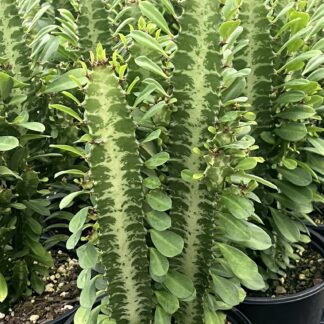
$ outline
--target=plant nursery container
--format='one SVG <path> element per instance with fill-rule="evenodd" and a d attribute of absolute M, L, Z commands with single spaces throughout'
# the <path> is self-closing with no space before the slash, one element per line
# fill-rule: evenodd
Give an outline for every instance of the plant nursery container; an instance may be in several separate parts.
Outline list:
<path fill-rule="evenodd" d="M 231 324 L 252 324 L 252 322 L 241 312 L 236 308 L 233 309 L 227 313 L 227 320 L 229 320 Z"/>
<path fill-rule="evenodd" d="M 247 297 L 243 303 L 238 308 L 250 319 L 253 324 L 320 324 L 324 305 L 324 283 L 321 284 L 305 290 L 298 293 L 285 296 L 272 298 L 270 297 Z M 324 258 L 324 238 L 312 229 L 310 229 L 312 241 L 310 244 L 312 248 L 320 253 Z"/>
<path fill-rule="evenodd" d="M 321 224 L 317 226 L 311 226 L 313 225 L 308 226 L 309 228 L 318 233 L 324 238 L 324 224 Z"/>
<path fill-rule="evenodd" d="M 52 320 L 46 323 L 49 324 L 65 324 L 70 323 L 72 324 L 73 322 L 74 315 L 77 310 L 79 306 L 80 305 L 76 305 L 73 309 L 69 310 L 63 314 L 59 316 L 53 320 Z"/>

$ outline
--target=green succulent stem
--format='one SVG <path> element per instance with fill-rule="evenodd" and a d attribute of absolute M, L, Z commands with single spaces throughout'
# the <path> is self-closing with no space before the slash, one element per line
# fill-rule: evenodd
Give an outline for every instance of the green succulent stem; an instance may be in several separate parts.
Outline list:
<path fill-rule="evenodd" d="M 79 33 L 79 42 L 80 50 L 82 54 L 85 58 L 88 58 L 89 52 L 94 51 L 98 43 L 101 43 L 105 48 L 111 44 L 112 37 L 111 32 L 111 24 L 109 20 L 109 13 L 107 8 L 107 4 L 102 0 L 95 0 L 89 1 L 85 0 L 81 0 L 79 6 L 79 11 L 80 11 L 78 19 Z"/>
<path fill-rule="evenodd" d="M 8 0 L 1 0 L 0 3 L 0 57 L 5 59 L 4 67 L 7 67 L 6 70 L 10 71 L 19 79 L 25 80 L 31 77 L 31 72 L 29 68 L 29 63 L 30 51 L 26 44 L 25 36 L 22 25 L 22 22 L 18 14 L 18 10 L 14 1 Z"/>
<path fill-rule="evenodd" d="M 171 177 L 169 181 L 174 207 L 171 213 L 173 227 L 185 240 L 184 252 L 175 260 L 178 266 L 193 282 L 197 291 L 197 298 L 184 306 L 177 316 L 177 323 L 198 323 L 201 319 L 203 313 L 202 306 L 202 299 L 205 289 L 209 285 L 207 272 L 209 267 L 210 257 L 210 251 L 212 244 L 212 232 L 214 213 L 214 195 L 207 190 L 206 186 L 198 181 L 187 182 L 181 179 L 182 170 L 200 171 L 203 165 L 201 157 L 191 151 L 195 147 L 201 147 L 208 137 L 207 127 L 214 124 L 219 107 L 219 99 L 217 91 L 219 86 L 219 71 L 221 64 L 218 49 L 216 27 L 219 22 L 218 1 L 194 1 L 185 1 L 183 7 L 184 13 L 180 18 L 181 32 L 176 40 L 178 49 L 173 60 L 175 68 L 172 80 L 174 87 L 174 96 L 177 100 L 177 110 L 173 115 L 173 126 L 170 130 L 170 143 L 168 147 L 172 157 L 169 168 Z"/>
<path fill-rule="evenodd" d="M 107 291 L 109 298 L 108 306 L 111 312 L 111 317 L 119 323 L 127 323 L 138 324 L 148 322 L 151 315 L 152 305 L 151 284 L 148 270 L 147 249 L 145 238 L 146 233 L 143 224 L 142 202 L 143 198 L 140 174 L 140 162 L 138 154 L 138 146 L 135 139 L 135 126 L 130 118 L 126 102 L 123 98 L 117 79 L 110 66 L 99 66 L 94 68 L 90 76 L 90 82 L 87 92 L 85 107 L 86 111 L 86 119 L 89 126 L 90 133 L 96 140 L 97 144 L 93 144 L 89 159 L 91 174 L 94 184 L 94 193 L 100 229 L 99 234 L 99 245 L 102 263 L 105 268 L 108 281 Z"/>

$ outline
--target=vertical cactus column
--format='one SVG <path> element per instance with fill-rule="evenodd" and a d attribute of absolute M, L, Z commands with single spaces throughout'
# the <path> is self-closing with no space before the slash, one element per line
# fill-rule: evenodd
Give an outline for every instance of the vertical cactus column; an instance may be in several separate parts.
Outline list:
<path fill-rule="evenodd" d="M 11 71 L 18 79 L 26 79 L 31 76 L 29 65 L 30 50 L 26 45 L 24 33 L 22 27 L 22 22 L 18 14 L 18 10 L 14 1 L 8 0 L 0 0 L 0 57 L 5 59 L 5 63 L 4 66 L 9 68 L 7 70 Z M 1 67 L 1 60 L 0 62 L 0 69 Z"/>
<path fill-rule="evenodd" d="M 102 0 L 94 0 L 90 1 L 86 0 L 80 0 L 80 13 L 78 18 L 79 34 L 79 42 L 81 51 L 84 57 L 88 57 L 90 51 L 94 51 L 96 47 L 99 42 L 105 46 L 111 43 L 111 24 L 109 21 L 109 14 L 107 8 L 106 9 L 107 4 Z"/>
<path fill-rule="evenodd" d="M 119 323 L 130 323 L 135 324 L 148 323 L 151 316 L 151 286 L 148 268 L 147 249 L 145 241 L 145 232 L 143 224 L 142 199 L 142 185 L 140 175 L 140 162 L 138 152 L 138 146 L 135 139 L 135 127 L 128 114 L 127 104 L 123 97 L 118 82 L 111 67 L 106 65 L 104 54 L 95 64 L 91 75 L 85 103 L 86 119 L 89 126 L 90 134 L 94 137 L 89 160 L 91 168 L 91 174 L 94 184 L 94 191 L 99 227 L 99 248 L 101 252 L 102 263 L 106 270 L 106 275 L 108 282 L 107 292 L 109 297 L 108 307 L 111 313 L 111 317 Z"/>
<path fill-rule="evenodd" d="M 201 147 L 208 137 L 207 127 L 214 124 L 219 105 L 218 91 L 219 83 L 219 77 L 218 70 L 221 64 L 218 47 L 216 27 L 219 22 L 219 12 L 218 1 L 203 0 L 184 1 L 183 7 L 184 13 L 180 18 L 181 32 L 176 40 L 178 48 L 173 61 L 175 69 L 172 79 L 174 86 L 174 95 L 177 100 L 177 110 L 173 115 L 173 126 L 170 130 L 170 143 L 168 148 L 173 159 L 170 163 L 170 188 L 174 205 L 171 215 L 174 229 L 184 238 L 185 242 L 184 252 L 176 260 L 179 267 L 193 281 L 197 291 L 197 298 L 189 304 L 183 307 L 178 318 L 178 323 L 198 323 L 203 313 L 202 306 L 202 295 L 208 284 L 208 261 L 212 244 L 211 233 L 213 227 L 214 209 L 214 196 L 207 190 L 206 186 L 198 181 L 187 182 L 181 178 L 181 174 L 185 177 L 186 173 L 201 169 L 202 158 L 191 150 L 195 147 Z"/>

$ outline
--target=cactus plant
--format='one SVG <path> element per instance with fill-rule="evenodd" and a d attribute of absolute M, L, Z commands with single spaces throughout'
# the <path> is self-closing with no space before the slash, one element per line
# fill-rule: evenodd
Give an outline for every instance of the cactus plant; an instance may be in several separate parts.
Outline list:
<path fill-rule="evenodd" d="M 1 75 L 0 92 L 4 106 L 10 104 L 11 88 L 27 86 L 12 78 L 27 82 L 36 75 L 36 82 L 29 88 L 27 101 L 19 102 L 18 110 L 29 111 L 32 118 L 39 117 L 31 107 L 29 98 L 37 98 L 36 110 L 42 105 L 46 107 L 40 114 L 43 124 L 52 132 L 50 156 L 64 155 L 67 159 L 56 164 L 56 177 L 64 176 L 64 181 L 73 180 L 73 189 L 59 204 L 60 209 L 78 208 L 69 225 L 72 234 L 67 243 L 68 248 L 76 248 L 82 270 L 78 280 L 81 306 L 75 315 L 75 323 L 225 323 L 224 313 L 245 299 L 245 289 L 258 290 L 266 288 L 265 280 L 274 273 L 282 274 L 296 256 L 292 248 L 309 241 L 304 221 L 310 221 L 311 201 L 322 199 L 315 187 L 322 180 L 323 170 L 317 162 L 323 154 L 319 113 L 323 97 L 322 83 L 323 43 L 315 34 L 322 30 L 323 6 L 316 1 L 287 1 L 199 0 L 88 1 L 50 2 L 0 0 L 4 7 L 0 35 L 16 35 L 20 56 L 10 55 L 16 47 L 13 41 L 0 48 L 0 58 L 10 56 L 8 63 L 0 61 L 7 74 Z M 12 181 L 16 173 L 8 174 L 9 160 L 4 158 L 5 177 Z M 43 125 L 33 122 L 28 125 L 36 130 Z M 103 296 L 99 306 L 93 307 L 98 296 Z M 12 123 L 4 109 L 6 123 Z M 33 223 L 41 217 L 30 215 Z M 66 160 L 71 167 L 63 169 Z M 24 119 L 20 127 L 29 123 Z"/>
<path fill-rule="evenodd" d="M 248 93 L 260 127 L 253 132 L 261 148 L 260 153 L 266 162 L 257 169 L 256 173 L 277 185 L 279 192 L 262 188 L 260 195 L 262 202 L 258 209 L 268 228 L 273 233 L 274 247 L 260 254 L 270 277 L 273 272 L 283 275 L 294 259 L 299 258 L 293 247 L 300 248 L 300 242 L 306 243 L 310 241 L 305 223 L 313 223 L 308 214 L 313 210 L 312 201 L 323 201 L 316 188 L 320 182 L 321 166 L 311 161 L 319 161 L 322 154 L 320 133 L 322 129 L 316 126 L 321 119 L 319 113 L 323 98 L 323 76 L 313 71 L 322 65 L 323 47 L 316 36 L 323 26 L 321 21 L 323 6 L 314 6 L 314 1 L 306 2 L 300 1 L 296 2 L 288 1 L 282 3 L 269 1 L 262 3 L 245 4 L 245 12 L 242 16 L 243 25 L 246 25 L 247 36 L 252 44 L 243 51 L 238 62 L 242 67 L 255 67 L 248 79 Z M 258 19 L 256 24 L 254 12 L 258 12 Z"/>
<path fill-rule="evenodd" d="M 189 90 L 181 80 L 186 70 L 184 64 L 191 64 L 190 53 L 184 54 L 188 44 L 186 28 L 192 27 L 192 15 L 198 4 L 184 3 L 184 15 L 180 17 L 181 33 L 173 40 L 173 36 L 180 28 L 166 22 L 168 18 L 175 23 L 179 19 L 169 2 L 161 5 L 142 0 L 139 5 L 131 4 L 119 8 L 122 22 L 112 19 L 119 34 L 119 39 L 109 61 L 105 60 L 105 51 L 100 44 L 96 52 L 90 55 L 93 71 L 89 70 L 90 83 L 85 90 L 87 95 L 98 94 L 100 87 L 98 73 L 109 75 L 112 66 L 131 106 L 127 111 L 133 119 L 122 118 L 129 123 L 128 129 L 118 128 L 117 138 L 127 131 L 131 134 L 137 124 L 136 137 L 141 143 L 137 150 L 144 161 L 142 168 L 145 202 L 143 206 L 147 221 L 149 258 L 145 257 L 145 244 L 138 251 L 144 268 L 149 266 L 152 283 L 140 286 L 148 293 L 153 289 L 155 297 L 148 309 L 155 309 L 154 322 L 169 322 L 173 316 L 180 322 L 222 320 L 221 310 L 228 309 L 244 299 L 244 290 L 240 287 L 240 283 L 252 289 L 260 289 L 265 286 L 255 263 L 245 254 L 247 249 L 267 249 L 271 243 L 267 234 L 252 221 L 254 207 L 250 197 L 257 199 L 252 192 L 256 185 L 255 178 L 244 171 L 253 168 L 260 158 L 249 158 L 247 148 L 253 145 L 253 140 L 247 133 L 250 125 L 254 125 L 253 116 L 247 110 L 246 99 L 240 97 L 241 92 L 237 88 L 245 85 L 245 77 L 249 71 L 237 71 L 231 67 L 232 58 L 227 57 L 227 50 L 235 46 L 235 35 L 230 46 L 225 46 L 225 41 L 237 30 L 231 26 L 232 19 L 237 17 L 239 8 L 233 4 L 227 9 L 231 12 L 214 13 L 218 5 L 208 11 L 212 14 L 199 21 L 204 28 L 198 29 L 197 46 L 205 50 L 196 59 L 206 63 L 211 74 L 202 74 L 200 79 L 189 81 L 194 87 Z M 118 246 L 120 239 L 132 241 L 132 231 L 125 229 L 126 223 L 117 222 L 114 229 L 105 223 L 106 205 L 101 203 L 101 197 L 114 204 L 118 191 L 107 190 L 103 184 L 102 172 L 96 172 L 94 166 L 94 195 L 97 199 L 99 258 L 106 269 L 107 286 L 104 290 L 109 296 L 102 301 L 103 315 L 119 321 L 134 323 L 150 320 L 150 311 L 143 313 L 127 303 L 122 306 L 109 301 L 118 297 L 120 301 L 125 300 L 128 289 L 119 282 L 118 275 L 128 268 L 116 262 L 113 268 L 102 247 L 107 245 L 105 233 L 116 236 L 109 252 L 122 261 L 125 257 Z M 94 98 L 85 102 L 86 118 L 92 135 L 101 135 L 92 139 L 89 162 L 100 159 L 111 164 L 109 157 L 101 147 L 113 144 L 106 138 L 109 128 L 98 128 L 100 111 L 116 105 L 102 105 Z M 95 281 L 96 277 L 84 284 L 81 296 L 81 306 L 74 321 L 81 322 L 90 316 L 94 297 L 88 293 Z M 249 271 L 243 274 L 230 271 L 230 258 L 235 262 L 243 262 Z M 144 218 L 139 217 L 133 231 L 138 230 L 138 237 L 145 237 Z M 209 52 L 212 36 L 218 37 L 224 44 L 221 51 L 217 51 L 217 46 Z M 123 23 L 130 11 L 135 23 L 129 32 Z M 111 93 L 119 94 L 121 103 L 123 95 L 112 75 L 108 83 L 115 86 Z M 224 284 L 230 285 L 235 292 L 235 297 L 229 298 L 222 288 Z M 137 190 L 129 191 L 129 201 L 140 200 L 135 197 Z M 192 64 L 192 77 L 201 69 L 200 65 Z M 192 109 L 195 114 L 189 121 L 185 107 Z M 235 176 L 245 177 L 245 187 L 235 180 Z M 233 75 L 223 79 L 223 72 L 227 67 Z M 240 236 L 231 235 L 230 224 L 234 226 Z M 211 25 L 216 16 L 219 22 L 214 29 Z M 240 201 L 235 209 L 229 206 L 236 200 Z M 201 15 L 210 7 L 207 0 Z M 229 272 L 225 275 L 218 267 L 227 268 Z M 191 131 L 195 134 L 195 143 L 191 142 Z M 209 28 L 211 32 L 204 38 L 204 31 Z M 223 128 L 228 130 L 228 135 L 223 136 Z M 258 239 L 251 240 L 255 233 L 259 235 Z M 191 191 L 188 197 L 181 192 L 188 193 L 188 187 Z M 135 172 L 128 164 L 128 172 Z M 190 164 L 178 163 L 182 159 Z M 129 319 L 131 310 L 136 312 Z M 244 216 L 239 215 L 247 207 Z M 238 46 L 246 44 L 243 39 Z M 121 166 L 113 163 L 114 169 Z M 216 253 L 207 253 L 214 248 Z M 118 159 L 117 150 L 113 157 Z M 96 108 L 96 115 L 90 112 Z M 170 191 L 172 201 L 166 192 Z M 216 62 L 211 61 L 214 54 Z M 196 48 L 190 48 L 193 54 Z M 200 115 L 204 122 L 196 117 Z"/>

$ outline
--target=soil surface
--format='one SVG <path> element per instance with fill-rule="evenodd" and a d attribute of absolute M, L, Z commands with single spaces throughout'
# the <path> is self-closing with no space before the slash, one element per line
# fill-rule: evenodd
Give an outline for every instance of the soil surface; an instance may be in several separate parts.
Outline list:
<path fill-rule="evenodd" d="M 54 260 L 54 267 L 50 269 L 48 277 L 44 277 L 43 279 L 45 283 L 45 292 L 41 295 L 33 295 L 20 302 L 10 309 L 10 312 L 2 319 L 0 319 L 0 324 L 42 324 L 49 323 L 50 321 L 67 312 L 77 304 L 80 292 L 76 283 L 78 275 L 80 271 L 77 260 L 71 257 L 64 252 L 57 250 L 59 251 L 52 252 Z"/>
<path fill-rule="evenodd" d="M 322 255 L 316 251 L 312 250 L 310 246 L 307 246 L 305 250 L 302 254 L 300 260 L 295 263 L 295 267 L 287 271 L 287 276 L 278 280 L 269 281 L 269 289 L 265 292 L 249 292 L 249 296 L 270 297 L 284 296 L 292 294 L 303 291 L 307 289 L 323 283 L 324 281 L 324 257 L 320 256 Z"/>

